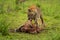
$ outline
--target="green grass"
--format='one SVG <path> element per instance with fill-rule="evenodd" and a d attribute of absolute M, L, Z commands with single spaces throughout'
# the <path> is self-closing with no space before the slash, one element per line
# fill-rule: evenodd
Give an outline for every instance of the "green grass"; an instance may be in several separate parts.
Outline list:
<path fill-rule="evenodd" d="M 37 34 L 33 34 L 21 33 L 9 33 L 9 35 L 5 36 L 3 36 L 0 32 L 0 40 L 60 40 L 60 0 L 37 0 L 39 1 L 33 0 L 28 0 L 22 4 L 23 3 L 18 3 L 20 4 L 16 5 L 16 0 L 0 0 L 0 23 L 1 25 L 2 24 L 1 26 L 0 24 L 0 27 L 0 29 L 3 24 L 5 24 L 3 25 L 6 26 L 9 28 L 13 28 L 14 29 L 18 28 L 22 25 L 27 21 L 27 13 L 26 13 L 29 6 L 33 4 L 37 4 L 41 6 L 40 9 L 42 10 L 43 16 L 46 26 L 45 31 L 44 29 L 41 33 Z M 6 21 L 6 23 L 3 23 L 2 22 L 2 21 Z M 8 26 L 6 25 L 9 24 Z M 30 2 L 30 3 L 29 4 L 29 2 Z M 24 5 L 23 6 L 23 4 L 24 4 Z M 7 12 L 7 10 L 8 10 L 8 11 Z M 5 19 L 5 17 L 6 17 L 6 18 Z"/>

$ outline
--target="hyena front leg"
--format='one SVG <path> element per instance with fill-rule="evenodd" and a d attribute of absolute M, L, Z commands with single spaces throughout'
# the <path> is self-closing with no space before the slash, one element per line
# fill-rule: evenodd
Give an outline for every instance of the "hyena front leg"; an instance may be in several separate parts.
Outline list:
<path fill-rule="evenodd" d="M 35 21 L 36 27 L 39 27 L 38 22 L 36 21 L 38 21 L 36 17 Z"/>

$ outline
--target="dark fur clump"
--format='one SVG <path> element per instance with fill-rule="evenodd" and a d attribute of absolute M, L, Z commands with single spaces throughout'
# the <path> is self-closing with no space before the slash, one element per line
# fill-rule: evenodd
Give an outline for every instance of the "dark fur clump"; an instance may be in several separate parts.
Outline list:
<path fill-rule="evenodd" d="M 39 33 L 40 32 L 40 28 L 38 27 L 34 24 L 26 24 L 28 23 L 30 22 L 28 22 L 24 25 L 20 27 L 20 28 L 16 30 L 16 32 L 20 32 L 31 33 Z"/>

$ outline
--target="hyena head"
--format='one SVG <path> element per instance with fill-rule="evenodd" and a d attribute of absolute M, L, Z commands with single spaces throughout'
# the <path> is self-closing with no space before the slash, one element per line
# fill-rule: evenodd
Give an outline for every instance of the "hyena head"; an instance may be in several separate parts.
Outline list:
<path fill-rule="evenodd" d="M 37 12 L 37 8 L 36 5 L 33 5 L 29 7 L 28 11 L 33 13 Z"/>
<path fill-rule="evenodd" d="M 33 5 L 29 7 L 28 12 L 28 19 L 34 19 L 34 21 L 38 12 L 37 9 L 38 8 L 34 5 Z"/>

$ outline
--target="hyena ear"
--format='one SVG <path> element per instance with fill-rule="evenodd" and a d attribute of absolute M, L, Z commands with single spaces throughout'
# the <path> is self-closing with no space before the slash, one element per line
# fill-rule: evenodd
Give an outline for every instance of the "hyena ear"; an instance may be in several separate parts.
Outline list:
<path fill-rule="evenodd" d="M 28 12 L 31 12 L 30 8 L 29 10 L 28 8 Z"/>

